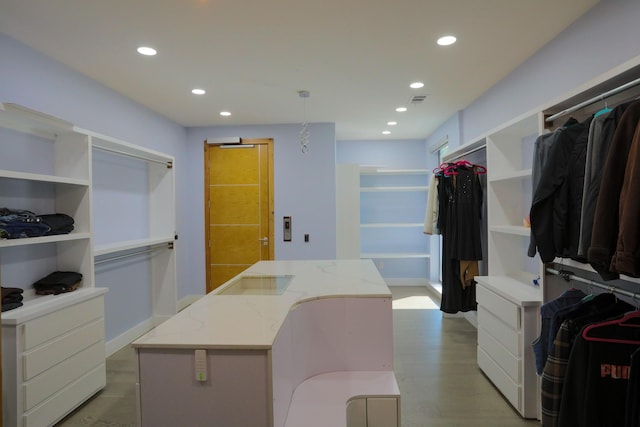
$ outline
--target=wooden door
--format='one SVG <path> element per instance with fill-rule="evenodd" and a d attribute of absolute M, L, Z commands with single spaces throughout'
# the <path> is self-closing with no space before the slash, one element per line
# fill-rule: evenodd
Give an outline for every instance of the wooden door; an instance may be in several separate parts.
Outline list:
<path fill-rule="evenodd" d="M 237 146 L 205 145 L 205 211 L 206 263 L 207 293 L 213 290 L 258 261 L 273 259 L 274 250 L 273 233 L 273 139 L 250 139 Z"/>

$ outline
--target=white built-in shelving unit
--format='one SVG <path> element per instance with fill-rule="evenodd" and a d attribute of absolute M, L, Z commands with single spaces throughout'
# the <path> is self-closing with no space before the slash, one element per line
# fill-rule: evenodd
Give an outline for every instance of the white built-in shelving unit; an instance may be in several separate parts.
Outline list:
<path fill-rule="evenodd" d="M 485 144 L 487 152 L 488 254 L 488 275 L 477 277 L 478 325 L 478 365 L 520 414 L 526 418 L 538 418 L 540 408 L 540 394 L 531 344 L 540 332 L 539 307 L 576 283 L 569 283 L 548 274 L 538 255 L 532 258 L 527 256 L 531 232 L 526 223 L 532 200 L 532 169 L 534 144 L 537 136 L 560 127 L 568 118 L 569 114 L 551 123 L 545 118 L 588 100 L 640 77 L 640 58 L 636 58 L 549 104 L 518 117 L 466 145 L 472 146 Z M 596 273 L 589 265 L 566 259 L 557 259 L 553 262 L 578 274 L 593 277 Z M 584 107 L 570 114 L 581 121 L 602 108 L 604 104 L 587 102 Z M 611 104 L 638 94 L 640 86 L 636 86 L 634 90 L 608 99 Z M 640 280 L 623 276 L 618 283 L 634 284 Z"/>
<path fill-rule="evenodd" d="M 149 268 L 151 317 L 147 329 L 176 313 L 174 157 L 79 128 L 68 122 L 13 104 L 0 104 L 0 207 L 29 210 L 37 214 L 65 213 L 74 219 L 74 229 L 70 234 L 0 240 L 0 282 L 3 287 L 24 288 L 23 306 L 2 313 L 3 425 L 25 427 L 52 425 L 106 385 L 105 356 L 109 354 L 105 339 L 105 325 L 111 317 L 120 315 L 117 310 L 105 310 L 105 299 L 109 286 L 96 285 L 96 263 L 107 262 L 114 256 L 123 257 L 142 250 L 154 251 Z M 93 169 L 95 150 L 106 150 L 114 156 L 114 165 L 124 156 L 138 159 L 147 164 L 143 186 L 131 182 L 130 188 L 145 189 L 133 195 L 146 207 L 129 229 L 118 227 L 118 221 L 127 220 L 128 199 L 120 205 L 108 206 L 95 202 Z M 54 271 L 74 271 L 82 274 L 81 286 L 72 292 L 55 295 L 36 295 L 32 283 Z M 113 350 L 127 344 L 146 330 L 125 331 L 112 345 Z M 115 210 L 122 214 L 106 220 L 95 212 Z M 95 229 L 108 230 L 109 239 L 96 242 Z M 108 188 L 112 178 L 99 184 Z M 131 280 L 132 289 L 141 284 Z M 114 166 L 113 182 L 118 175 Z"/>
<path fill-rule="evenodd" d="M 393 263 L 399 263 L 397 269 L 404 268 L 415 271 L 427 271 L 419 276 L 429 277 L 430 237 L 425 235 L 423 231 L 430 172 L 426 169 L 394 169 L 379 167 L 360 167 L 360 234 L 361 250 L 360 257 L 364 259 L 372 259 L 385 277 L 385 262 L 389 268 L 394 268 Z"/>

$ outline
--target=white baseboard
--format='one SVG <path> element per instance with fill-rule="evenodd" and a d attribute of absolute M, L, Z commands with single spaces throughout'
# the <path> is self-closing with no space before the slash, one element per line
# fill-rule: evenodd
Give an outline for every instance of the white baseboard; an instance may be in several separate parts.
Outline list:
<path fill-rule="evenodd" d="M 180 311 L 192 304 L 201 298 L 205 295 L 189 294 L 191 295 L 187 295 L 179 300 L 177 304 L 178 311 Z"/>
<path fill-rule="evenodd" d="M 430 282 L 426 279 L 422 278 L 386 278 L 384 279 L 388 287 L 395 286 L 428 286 Z"/>
<path fill-rule="evenodd" d="M 149 318 L 126 331 L 120 335 L 106 342 L 105 346 L 106 358 L 128 345 L 142 335 L 151 330 L 154 326 L 154 322 L 152 318 Z"/>

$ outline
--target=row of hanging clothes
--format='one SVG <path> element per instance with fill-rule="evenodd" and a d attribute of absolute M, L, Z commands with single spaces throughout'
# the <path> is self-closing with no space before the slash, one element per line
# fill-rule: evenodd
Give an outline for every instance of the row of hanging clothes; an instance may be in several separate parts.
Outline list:
<path fill-rule="evenodd" d="M 640 184 L 640 101 L 632 100 L 620 104 L 612 108 L 606 107 L 581 122 L 572 117 L 555 131 L 541 135 L 535 141 L 532 174 L 533 197 L 530 213 L 531 237 L 528 255 L 532 257 L 539 252 L 542 263 L 552 262 L 555 257 L 568 258 L 591 265 L 604 280 L 618 279 L 619 273 L 640 278 L 640 200 L 634 195 Z"/>
<path fill-rule="evenodd" d="M 428 194 L 424 234 L 440 234 L 442 238 L 441 262 L 442 266 L 442 286 L 441 311 L 448 313 L 466 312 L 477 309 L 474 277 L 478 274 L 478 261 L 482 259 L 481 226 L 484 191 L 478 176 L 486 173 L 486 167 L 462 160 L 443 164 L 433 170 Z"/>
<path fill-rule="evenodd" d="M 541 334 L 533 343 L 537 371 L 541 376 L 541 422 L 543 427 L 640 427 L 640 310 L 614 295 L 614 287 L 607 292 L 596 295 L 586 294 L 580 289 L 572 288 L 541 306 Z"/>

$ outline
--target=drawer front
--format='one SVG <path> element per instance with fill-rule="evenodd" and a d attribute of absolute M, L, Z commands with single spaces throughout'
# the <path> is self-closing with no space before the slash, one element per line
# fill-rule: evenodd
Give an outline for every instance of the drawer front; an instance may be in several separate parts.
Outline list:
<path fill-rule="evenodd" d="M 492 336 L 486 331 L 480 328 L 478 331 L 478 345 L 484 351 L 508 374 L 515 383 L 520 384 L 522 383 L 522 360 L 511 353 Z"/>
<path fill-rule="evenodd" d="M 477 356 L 478 365 L 481 369 L 491 381 L 500 391 L 509 402 L 522 414 L 522 388 L 517 385 L 491 358 L 485 351 L 478 347 Z"/>
<path fill-rule="evenodd" d="M 105 386 L 106 383 L 105 368 L 103 364 L 95 369 L 61 390 L 54 396 L 32 410 L 27 412 L 23 415 L 24 427 L 37 427 L 50 426 L 57 422 L 90 397 Z"/>
<path fill-rule="evenodd" d="M 478 330 L 482 329 L 488 333 L 499 342 L 511 353 L 515 356 L 520 358 L 522 356 L 521 351 L 520 339 L 521 335 L 518 331 L 510 328 L 482 306 L 478 306 L 477 314 L 478 316 Z"/>
<path fill-rule="evenodd" d="M 71 306 L 38 318 L 28 322 L 24 325 L 24 349 L 28 350 L 58 336 L 66 333 L 78 327 L 78 325 L 83 325 L 104 316 L 104 306 L 103 297 L 99 297 Z"/>
<path fill-rule="evenodd" d="M 482 306 L 512 328 L 516 330 L 520 329 L 520 313 L 519 306 L 511 302 L 495 293 L 480 285 L 481 286 L 477 286 L 476 295 L 478 304 Z"/>
<path fill-rule="evenodd" d="M 104 319 L 99 319 L 95 321 L 33 350 L 23 354 L 23 379 L 26 381 L 30 379 L 77 353 L 97 342 L 104 342 Z"/>
<path fill-rule="evenodd" d="M 25 412 L 31 409 L 71 383 L 97 367 L 105 364 L 105 346 L 103 341 L 100 341 L 72 356 L 66 359 L 62 362 L 32 379 L 31 381 L 24 383 L 25 401 Z"/>

